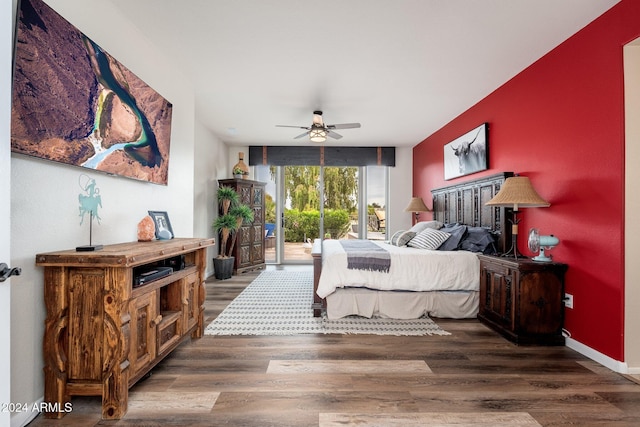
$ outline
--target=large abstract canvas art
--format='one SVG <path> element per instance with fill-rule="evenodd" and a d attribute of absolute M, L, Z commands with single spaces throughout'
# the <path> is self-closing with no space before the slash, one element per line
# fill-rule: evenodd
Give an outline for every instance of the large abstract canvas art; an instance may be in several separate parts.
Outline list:
<path fill-rule="evenodd" d="M 172 106 L 169 102 L 41 0 L 21 0 L 18 11 L 12 101 L 11 144 L 13 152 L 164 185 L 168 183 Z"/>

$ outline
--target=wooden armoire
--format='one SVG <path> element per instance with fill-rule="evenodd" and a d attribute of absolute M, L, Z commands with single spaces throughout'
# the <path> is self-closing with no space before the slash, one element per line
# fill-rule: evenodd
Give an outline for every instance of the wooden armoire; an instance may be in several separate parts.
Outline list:
<path fill-rule="evenodd" d="M 245 222 L 237 232 L 237 237 L 232 255 L 235 257 L 234 274 L 240 274 L 245 272 L 265 268 L 265 230 L 264 217 L 265 195 L 265 183 L 246 179 L 237 179 L 232 179 L 218 180 L 219 185 L 233 188 L 239 195 L 239 202 L 252 208 L 254 215 L 254 220 L 250 223 Z M 228 246 L 233 239 L 229 239 Z"/>

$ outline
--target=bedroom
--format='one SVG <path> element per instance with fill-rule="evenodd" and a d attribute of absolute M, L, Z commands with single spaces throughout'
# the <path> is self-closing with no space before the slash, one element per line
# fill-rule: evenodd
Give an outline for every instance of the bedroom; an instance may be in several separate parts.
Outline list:
<path fill-rule="evenodd" d="M 570 265 L 567 287 L 576 298 L 576 307 L 566 318 L 574 338 L 615 370 L 640 366 L 627 352 L 634 347 L 624 341 L 634 332 L 624 327 L 632 322 L 623 318 L 634 310 L 624 306 L 638 300 L 624 284 L 638 278 L 625 278 L 624 218 L 625 206 L 638 206 L 625 201 L 622 46 L 640 36 L 638 2 L 622 1 L 610 12 L 541 61 L 442 128 L 413 150 L 409 148 L 402 154 L 405 183 L 413 179 L 413 194 L 427 196 L 430 189 L 443 185 L 440 162 L 430 158 L 439 159 L 441 146 L 482 121 L 492 122 L 491 171 L 512 170 L 531 177 L 537 190 L 551 201 L 551 208 L 526 211 L 523 230 L 538 224 L 543 231 L 560 235 L 563 241 L 555 250 L 556 257 Z M 173 103 L 186 106 L 176 118 L 175 139 L 200 143 L 180 145 L 172 156 L 171 185 L 165 189 L 100 175 L 107 219 L 96 231 L 98 239 L 113 241 L 132 240 L 132 228 L 148 208 L 170 211 L 173 228 L 186 235 L 210 235 L 211 212 L 202 208 L 213 201 L 215 180 L 224 174 L 236 155 L 236 148 L 228 147 L 216 140 L 195 118 L 193 88 L 169 83 L 186 79 L 150 41 L 142 37 L 135 28 L 124 26 L 118 34 L 112 34 L 108 23 L 122 19 L 121 12 L 108 3 L 91 5 L 103 18 L 103 25 L 93 27 L 92 12 L 79 8 L 70 1 L 50 2 L 82 30 L 92 33 L 106 48 L 145 77 L 150 86 L 159 87 Z M 13 313 L 11 336 L 12 374 L 24 379 L 13 386 L 13 399 L 31 401 L 39 398 L 41 365 L 40 342 L 44 314 L 41 302 L 41 274 L 33 265 L 33 253 L 75 246 L 86 235 L 76 222 L 78 170 L 12 157 L 12 247 L 12 264 L 23 266 L 23 277 L 13 279 L 12 297 Z M 137 40 L 145 52 L 145 61 L 138 59 L 138 52 L 126 48 L 130 40 Z M 396 203 L 404 206 L 412 194 L 408 184 L 399 193 Z M 393 227 L 404 227 L 410 219 L 400 212 Z M 149 68 L 141 61 L 166 66 Z M 60 236 L 42 230 L 63 230 Z"/>

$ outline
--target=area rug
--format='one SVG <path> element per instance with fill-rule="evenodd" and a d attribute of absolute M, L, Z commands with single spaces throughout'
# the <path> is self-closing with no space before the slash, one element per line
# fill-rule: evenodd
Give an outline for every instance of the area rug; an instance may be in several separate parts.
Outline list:
<path fill-rule="evenodd" d="M 323 317 L 315 318 L 311 306 L 313 299 L 313 272 L 299 271 L 271 270 L 263 272 L 238 295 L 205 330 L 205 335 L 263 335 L 330 334 L 360 334 L 410 336 L 437 335 L 451 335 L 439 327 L 434 321 L 426 316 L 415 320 L 402 320 L 375 318 L 370 319 L 356 316 L 352 316 L 336 320 L 330 320 Z"/>

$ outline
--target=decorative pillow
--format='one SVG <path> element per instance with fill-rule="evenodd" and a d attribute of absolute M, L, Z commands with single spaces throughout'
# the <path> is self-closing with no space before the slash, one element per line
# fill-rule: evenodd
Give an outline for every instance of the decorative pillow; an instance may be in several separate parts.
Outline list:
<path fill-rule="evenodd" d="M 417 248 L 435 250 L 443 243 L 449 238 L 450 234 L 448 233 L 437 230 L 430 228 L 425 228 L 422 232 L 418 233 L 415 237 L 408 242 L 408 246 Z"/>
<path fill-rule="evenodd" d="M 391 239 L 390 244 L 397 246 L 406 246 L 407 244 L 417 233 L 410 231 L 405 230 L 401 230 L 393 234 Z"/>
<path fill-rule="evenodd" d="M 424 229 L 429 228 L 438 230 L 439 229 L 444 225 L 442 222 L 434 220 L 430 221 L 422 221 L 415 224 L 409 231 L 412 231 L 418 233 L 422 232 Z"/>
<path fill-rule="evenodd" d="M 490 230 L 480 227 L 467 227 L 467 232 L 466 234 L 460 243 L 459 249 L 474 252 L 478 252 L 487 254 L 496 253 L 494 236 Z"/>
<path fill-rule="evenodd" d="M 438 249 L 440 251 L 453 251 L 458 250 L 459 245 L 461 241 L 465 235 L 467 231 L 467 226 L 460 224 L 455 224 L 451 225 L 446 225 L 439 230 L 445 232 L 452 234 Z"/>

